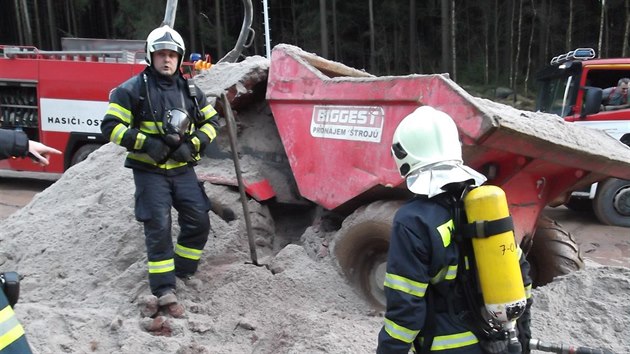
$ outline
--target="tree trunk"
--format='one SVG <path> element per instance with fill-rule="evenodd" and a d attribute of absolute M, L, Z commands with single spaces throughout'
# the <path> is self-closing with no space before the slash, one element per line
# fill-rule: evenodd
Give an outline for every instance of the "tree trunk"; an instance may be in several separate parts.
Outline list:
<path fill-rule="evenodd" d="M 327 19 L 326 4 L 326 0 L 319 0 L 320 10 L 320 31 L 321 51 L 321 55 L 325 58 L 329 58 L 328 49 L 328 38 Z"/>
<path fill-rule="evenodd" d="M 528 85 L 530 73 L 530 70 L 532 66 L 532 59 L 531 54 L 535 29 L 536 28 L 537 12 L 535 5 L 534 0 L 531 0 L 532 14 L 532 19 L 530 36 L 528 45 L 527 62 L 527 67 L 525 76 L 524 81 L 524 87 L 525 91 L 523 95 L 528 96 L 529 92 L 528 91 Z"/>
<path fill-rule="evenodd" d="M 494 65 L 494 82 L 495 86 L 498 85 L 499 75 L 500 60 L 499 51 L 499 34 L 498 36 L 499 31 L 498 8 L 499 6 L 498 1 L 500 0 L 494 0 L 494 14 L 493 18 L 494 20 L 494 60 L 495 58 Z"/>
<path fill-rule="evenodd" d="M 35 29 L 36 43 L 33 44 L 37 47 L 40 48 L 42 47 L 42 36 L 40 24 L 40 20 L 39 7 L 38 0 L 34 0 L 34 15 Z"/>
<path fill-rule="evenodd" d="M 22 13 L 20 10 L 20 5 L 19 0 L 14 0 L 14 6 L 16 14 L 15 18 L 16 18 L 17 23 L 18 35 L 18 43 L 22 45 L 24 45 L 24 33 L 21 19 L 22 17 Z"/>
<path fill-rule="evenodd" d="M 215 37 L 217 48 L 217 58 L 223 58 L 224 54 L 223 43 L 222 28 L 221 5 L 220 0 L 215 0 Z"/>
<path fill-rule="evenodd" d="M 417 72 L 417 60 L 416 53 L 417 49 L 416 24 L 417 20 L 416 11 L 416 0 L 409 0 L 409 72 L 413 73 Z"/>
<path fill-rule="evenodd" d="M 196 46 L 195 25 L 196 21 L 195 10 L 195 2 L 192 0 L 187 0 L 188 14 L 188 18 L 189 40 L 188 47 L 190 48 L 189 53 L 195 51 L 199 52 L 199 50 Z"/>
<path fill-rule="evenodd" d="M 604 20 L 606 16 L 606 0 L 601 0 L 602 6 L 601 11 L 599 15 L 599 38 L 597 41 L 597 57 L 600 58 L 602 57 L 602 42 L 604 38 Z"/>
<path fill-rule="evenodd" d="M 47 0 L 48 22 L 49 27 L 50 43 L 50 47 L 53 51 L 59 49 L 58 43 L 58 39 L 56 27 L 55 14 L 54 15 L 55 8 L 53 5 L 53 0 Z"/>
<path fill-rule="evenodd" d="M 484 11 L 483 12 L 484 15 L 482 20 L 483 22 L 483 36 L 484 36 L 483 40 L 484 48 L 484 71 L 483 75 L 484 79 L 484 85 L 488 85 L 489 81 L 489 24 L 489 20 L 488 11 L 487 7 L 483 7 Z"/>
<path fill-rule="evenodd" d="M 625 27 L 623 39 L 622 57 L 627 57 L 630 51 L 629 45 L 630 35 L 630 0 L 625 0 Z"/>
<path fill-rule="evenodd" d="M 448 72 L 448 66 L 449 59 L 448 61 L 449 49 L 448 51 L 449 43 L 449 24 L 448 20 L 449 16 L 449 12 L 448 10 L 449 4 L 448 0 L 441 0 L 441 42 L 442 46 L 441 71 L 444 73 Z"/>
<path fill-rule="evenodd" d="M 370 72 L 376 72 L 376 64 L 375 41 L 374 21 L 373 4 L 373 0 L 369 0 L 369 27 L 370 35 L 369 33 L 370 43 L 370 57 L 369 62 L 370 68 Z"/>
<path fill-rule="evenodd" d="M 333 30 L 333 45 L 334 55 L 333 57 L 335 61 L 339 61 L 339 47 L 338 43 L 339 43 L 338 35 L 337 14 L 337 0 L 332 0 L 332 4 Z"/>
<path fill-rule="evenodd" d="M 512 5 L 511 10 L 511 14 L 509 24 L 509 57 L 508 55 L 509 61 L 509 84 L 513 89 L 514 85 L 513 81 L 514 75 L 514 33 L 515 13 L 515 7 L 516 9 L 515 2 L 516 0 L 509 1 Z"/>
<path fill-rule="evenodd" d="M 33 43 L 33 36 L 31 24 L 30 17 L 26 0 L 21 0 L 22 2 L 22 11 L 24 18 L 24 36 L 25 44 L 30 45 L 34 44 Z"/>
<path fill-rule="evenodd" d="M 517 87 L 519 67 L 520 50 L 521 46 L 522 30 L 523 8 L 523 0 L 519 0 L 518 20 L 517 31 L 517 35 L 516 54 L 514 60 L 514 66 L 513 91 L 513 102 L 516 103 L 517 91 Z"/>
<path fill-rule="evenodd" d="M 451 56 L 452 62 L 452 81 L 456 81 L 457 74 L 456 57 L 457 59 L 456 46 L 456 29 L 455 4 L 455 0 L 451 0 L 451 42 L 452 58 Z"/>
<path fill-rule="evenodd" d="M 291 9 L 293 37 L 294 41 L 292 42 L 296 45 L 299 46 L 300 43 L 298 39 L 298 23 L 295 6 L 295 1 L 291 0 Z"/>
<path fill-rule="evenodd" d="M 568 9 L 569 13 L 568 26 L 566 36 L 566 44 L 565 49 L 567 52 L 571 50 L 573 46 L 572 41 L 573 24 L 574 2 L 575 1 L 571 0 L 569 2 L 569 7 Z"/>

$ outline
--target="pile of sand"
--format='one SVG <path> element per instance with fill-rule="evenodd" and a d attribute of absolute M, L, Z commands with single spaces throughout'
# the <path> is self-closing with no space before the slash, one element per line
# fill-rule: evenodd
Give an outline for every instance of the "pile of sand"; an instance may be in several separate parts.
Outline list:
<path fill-rule="evenodd" d="M 197 281 L 178 283 L 178 293 L 188 311 L 187 319 L 172 319 L 173 334 L 169 337 L 152 335 L 143 329 L 138 303 L 140 297 L 149 293 L 145 266 L 146 260 L 142 228 L 133 218 L 133 184 L 130 170 L 123 168 L 124 150 L 109 143 L 94 153 L 84 162 L 71 168 L 60 180 L 34 198 L 31 203 L 0 223 L 0 261 L 3 270 L 16 270 L 23 276 L 21 298 L 15 310 L 25 327 L 31 345 L 36 353 L 367 353 L 375 351 L 377 334 L 382 324 L 382 317 L 373 313 L 338 273 L 328 257 L 312 259 L 301 245 L 290 244 L 268 261 L 269 268 L 249 264 L 249 250 L 243 224 L 240 219 L 228 223 L 211 213 L 212 234 L 204 253 Z M 617 267 L 590 266 L 534 291 L 533 336 L 544 341 L 599 346 L 621 353 L 630 352 L 630 269 Z M 207 188 L 210 198 L 218 198 L 227 190 Z M 309 228 L 304 237 L 318 239 L 317 230 Z"/>

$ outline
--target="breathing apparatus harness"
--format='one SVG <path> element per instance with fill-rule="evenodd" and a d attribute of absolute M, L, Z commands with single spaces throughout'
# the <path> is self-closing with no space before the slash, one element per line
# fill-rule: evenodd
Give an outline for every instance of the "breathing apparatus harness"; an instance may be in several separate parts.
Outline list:
<path fill-rule="evenodd" d="M 183 93 L 180 91 L 182 99 L 182 108 L 175 108 L 168 110 L 167 114 L 161 119 L 161 125 L 159 124 L 151 101 L 148 82 L 148 74 L 142 73 L 141 87 L 139 99 L 136 107 L 136 111 L 140 111 L 144 104 L 145 96 L 147 101 L 148 106 L 152 119 L 155 124 L 161 139 L 172 148 L 176 148 L 184 141 L 186 133 L 190 128 L 192 122 L 185 109 L 185 101 Z M 191 98 L 195 107 L 196 116 L 194 122 L 198 121 L 203 116 L 198 103 L 194 80 L 191 78 L 186 80 L 188 96 Z M 134 121 L 134 126 L 137 127 L 140 123 Z"/>
<path fill-rule="evenodd" d="M 465 196 L 476 187 L 472 187 L 466 184 L 456 183 L 443 187 L 448 191 L 436 198 L 436 202 L 451 211 L 454 223 L 453 240 L 459 256 L 457 276 L 455 280 L 455 291 L 448 291 L 445 297 L 437 297 L 433 291 L 427 291 L 427 315 L 425 328 L 430 329 L 425 332 L 421 353 L 429 353 L 433 340 L 434 332 L 431 328 L 435 326 L 436 309 L 447 311 L 450 317 L 462 321 L 480 341 L 507 341 L 511 335 L 503 328 L 501 323 L 484 310 L 485 305 L 472 242 L 473 238 L 484 238 L 494 235 L 505 233 L 514 229 L 512 217 L 508 216 L 496 220 L 468 223 L 464 203 Z M 456 308 L 458 302 L 465 302 Z M 509 314 L 513 316 L 521 314 Z"/>

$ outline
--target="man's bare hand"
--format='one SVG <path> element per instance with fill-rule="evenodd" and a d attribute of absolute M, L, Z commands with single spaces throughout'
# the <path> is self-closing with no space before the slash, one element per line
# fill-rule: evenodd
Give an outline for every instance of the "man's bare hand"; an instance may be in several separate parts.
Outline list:
<path fill-rule="evenodd" d="M 49 165 L 49 158 L 50 154 L 55 154 L 60 155 L 61 151 L 58 150 L 38 142 L 29 139 L 29 154 L 35 163 L 40 165 L 45 166 Z"/>

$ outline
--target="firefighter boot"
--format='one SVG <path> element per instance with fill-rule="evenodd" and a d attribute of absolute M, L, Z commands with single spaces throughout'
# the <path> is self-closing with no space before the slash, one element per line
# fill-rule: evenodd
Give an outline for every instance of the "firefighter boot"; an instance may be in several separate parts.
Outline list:
<path fill-rule="evenodd" d="M 185 312 L 183 305 L 179 303 L 175 294 L 171 289 L 163 294 L 158 298 L 158 304 L 161 310 L 165 312 L 171 316 L 175 318 L 180 318 L 184 316 Z"/>
<path fill-rule="evenodd" d="M 158 298 L 153 295 L 149 295 L 140 299 L 139 304 L 138 303 L 142 317 L 148 317 L 153 318 L 158 313 L 159 309 L 158 302 Z"/>

